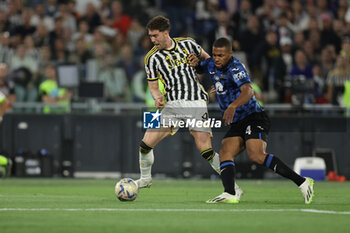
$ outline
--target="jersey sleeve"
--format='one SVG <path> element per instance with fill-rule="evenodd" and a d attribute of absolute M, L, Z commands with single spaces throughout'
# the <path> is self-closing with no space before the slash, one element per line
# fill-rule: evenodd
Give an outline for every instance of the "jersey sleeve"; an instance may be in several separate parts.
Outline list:
<path fill-rule="evenodd" d="M 156 60 L 154 56 L 151 56 L 145 63 L 145 71 L 147 76 L 147 80 L 150 81 L 154 81 L 158 80 L 158 72 L 156 62 Z"/>
<path fill-rule="evenodd" d="M 197 44 L 195 40 L 191 38 L 189 41 L 190 43 L 191 48 L 191 52 L 192 52 L 197 56 L 199 56 L 200 55 L 202 51 L 202 47 L 198 44 Z"/>
<path fill-rule="evenodd" d="M 209 58 L 205 60 L 200 62 L 200 63 L 196 68 L 197 73 L 201 74 L 205 73 L 209 73 L 208 71 L 208 67 L 210 60 L 210 58 Z"/>
<path fill-rule="evenodd" d="M 248 72 L 246 70 L 244 66 L 241 62 L 237 61 L 231 70 L 231 77 L 232 81 L 236 83 L 237 87 L 239 88 L 244 85 L 250 83 L 251 83 Z"/>

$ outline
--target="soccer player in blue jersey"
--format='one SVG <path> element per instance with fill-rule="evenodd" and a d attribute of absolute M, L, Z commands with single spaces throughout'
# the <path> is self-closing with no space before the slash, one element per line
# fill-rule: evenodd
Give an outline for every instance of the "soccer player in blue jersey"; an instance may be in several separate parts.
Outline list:
<path fill-rule="evenodd" d="M 239 199 L 236 194 L 234 187 L 235 167 L 233 160 L 237 155 L 245 149 L 251 161 L 271 169 L 276 173 L 293 181 L 300 189 L 303 195 L 306 204 L 311 203 L 313 195 L 313 179 L 302 177 L 296 173 L 285 164 L 276 156 L 265 152 L 267 144 L 267 136 L 270 126 L 270 121 L 263 108 L 256 100 L 249 76 L 243 64 L 233 56 L 232 46 L 230 41 L 225 38 L 220 38 L 214 42 L 212 50 L 212 58 L 202 61 L 197 68 L 198 72 L 204 72 L 209 74 L 214 85 L 218 100 L 223 116 L 223 120 L 225 124 L 231 126 L 222 141 L 222 147 L 220 151 L 220 161 L 221 177 L 224 188 L 224 192 L 218 196 L 207 201 L 207 203 L 238 203 Z"/>

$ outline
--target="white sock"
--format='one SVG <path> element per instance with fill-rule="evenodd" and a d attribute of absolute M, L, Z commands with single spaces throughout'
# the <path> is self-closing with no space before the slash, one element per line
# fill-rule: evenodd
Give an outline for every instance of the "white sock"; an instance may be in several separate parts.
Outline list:
<path fill-rule="evenodd" d="M 152 150 L 146 154 L 141 154 L 143 153 L 139 152 L 139 163 L 140 167 L 141 179 L 150 179 L 151 177 L 151 169 L 154 161 L 154 157 L 153 150 Z"/>
<path fill-rule="evenodd" d="M 215 154 L 210 163 L 213 169 L 219 174 L 220 174 L 220 162 L 219 155 L 216 151 Z"/>

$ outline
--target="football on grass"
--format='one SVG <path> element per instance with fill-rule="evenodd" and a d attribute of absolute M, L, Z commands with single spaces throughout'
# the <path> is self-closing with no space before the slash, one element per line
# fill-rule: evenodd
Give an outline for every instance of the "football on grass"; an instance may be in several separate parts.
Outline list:
<path fill-rule="evenodd" d="M 133 179 L 127 178 L 123 178 L 116 184 L 115 189 L 115 193 L 117 197 L 120 201 L 131 201 L 135 200 L 139 192 L 139 189 L 137 184 Z"/>

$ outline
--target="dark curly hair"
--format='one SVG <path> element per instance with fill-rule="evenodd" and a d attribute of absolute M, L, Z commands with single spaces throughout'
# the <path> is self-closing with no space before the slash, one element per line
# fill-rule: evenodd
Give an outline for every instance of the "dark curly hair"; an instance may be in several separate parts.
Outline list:
<path fill-rule="evenodd" d="M 148 22 L 148 23 L 146 27 L 147 29 L 148 30 L 152 30 L 167 31 L 165 30 L 170 31 L 170 23 L 169 19 L 163 16 L 157 16 L 153 18 Z"/>

